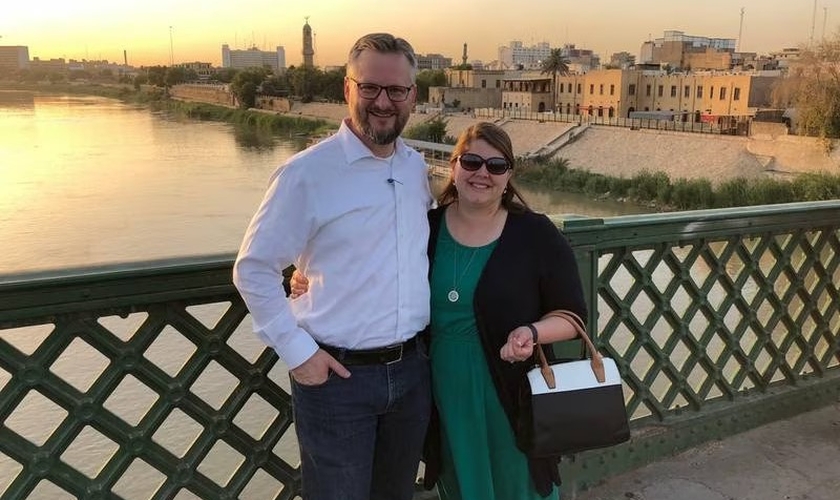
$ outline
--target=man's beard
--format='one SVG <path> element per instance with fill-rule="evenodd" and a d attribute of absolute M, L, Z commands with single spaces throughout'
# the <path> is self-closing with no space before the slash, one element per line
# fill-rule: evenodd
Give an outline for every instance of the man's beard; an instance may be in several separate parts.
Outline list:
<path fill-rule="evenodd" d="M 383 130 L 375 130 L 370 122 L 370 112 L 367 108 L 356 113 L 356 121 L 364 135 L 376 145 L 387 145 L 393 143 L 399 137 L 408 121 L 408 116 L 403 116 L 397 110 L 395 113 L 395 123 L 393 127 Z"/>

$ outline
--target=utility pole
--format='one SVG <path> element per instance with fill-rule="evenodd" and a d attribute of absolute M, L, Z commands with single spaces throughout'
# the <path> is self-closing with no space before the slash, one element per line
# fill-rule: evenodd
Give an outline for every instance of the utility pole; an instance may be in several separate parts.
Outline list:
<path fill-rule="evenodd" d="M 743 6 L 740 11 L 740 22 L 738 39 L 737 44 L 736 52 L 740 52 L 741 50 L 741 43 L 743 27 L 744 16 L 745 10 Z"/>
<path fill-rule="evenodd" d="M 170 66 L 174 66 L 173 34 L 173 26 L 169 26 L 170 49 Z"/>
<path fill-rule="evenodd" d="M 823 7 L 824 12 L 824 16 L 822 34 L 822 40 L 825 41 L 827 19 L 828 11 L 828 7 Z"/>

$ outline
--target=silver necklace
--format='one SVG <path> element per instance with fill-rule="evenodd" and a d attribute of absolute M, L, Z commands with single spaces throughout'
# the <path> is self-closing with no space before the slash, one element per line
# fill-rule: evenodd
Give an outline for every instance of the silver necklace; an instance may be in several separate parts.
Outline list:
<path fill-rule="evenodd" d="M 454 256 L 453 269 L 453 284 L 452 289 L 448 292 L 447 297 L 450 302 L 454 303 L 458 301 L 460 297 L 458 290 L 458 282 L 462 280 L 466 274 L 478 250 L 477 248 L 473 250 L 466 266 L 462 272 L 459 279 L 457 275 L 457 250 Z"/>

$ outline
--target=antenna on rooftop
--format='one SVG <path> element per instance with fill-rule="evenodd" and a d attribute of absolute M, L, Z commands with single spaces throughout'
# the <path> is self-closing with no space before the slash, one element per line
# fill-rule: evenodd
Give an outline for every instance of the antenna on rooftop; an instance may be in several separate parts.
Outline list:
<path fill-rule="evenodd" d="M 736 52 L 740 52 L 741 50 L 741 43 L 743 27 L 744 16 L 745 10 L 743 6 L 740 11 L 740 21 L 739 32 L 738 36 Z"/>

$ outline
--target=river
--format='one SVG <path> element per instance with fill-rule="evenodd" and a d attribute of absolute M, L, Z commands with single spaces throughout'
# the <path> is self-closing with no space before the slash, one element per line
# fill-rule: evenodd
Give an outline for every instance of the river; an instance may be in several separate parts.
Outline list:
<path fill-rule="evenodd" d="M 171 257 L 235 252 L 249 220 L 263 196 L 270 173 L 304 145 L 289 138 L 266 137 L 224 123 L 192 121 L 101 97 L 35 94 L 28 92 L 0 92 L 0 276 L 37 270 L 57 269 Z M 605 216 L 642 212 L 640 208 L 615 202 L 598 202 L 579 196 L 522 187 L 523 194 L 536 210 L 553 213 Z M 61 409 L 33 390 L 3 423 L 36 444 L 43 444 L 64 414 Z M 78 343 L 62 355 L 50 368 L 84 392 L 106 366 L 100 353 Z M 61 459 L 94 478 L 114 449 L 114 443 L 94 431 L 82 433 Z M 135 425 L 154 396 L 134 378 L 133 384 L 121 385 L 109 401 L 109 410 Z M 183 363 L 184 339 L 168 326 L 162 341 L 144 354 L 173 375 Z M 193 420 L 175 415 L 157 438 L 173 450 L 187 448 L 197 432 Z M 126 498 L 145 498 L 159 483 L 160 475 L 149 468 L 131 472 L 131 481 L 121 481 L 117 492 Z M 0 336 L 23 352 L 32 353 L 52 328 L 46 326 L 0 331 Z M 191 387 L 216 407 L 226 397 L 220 388 L 229 383 L 222 370 L 208 370 L 202 388 Z M 223 453 L 204 462 L 201 471 L 223 485 L 229 475 L 231 457 Z M 273 410 L 264 406 L 244 415 L 235 423 L 258 434 Z M 104 317 L 99 321 L 119 335 L 132 333 L 145 317 L 141 313 L 124 320 Z M 246 320 L 237 331 L 238 349 L 258 353 L 262 348 Z M 21 465 L 0 454 L 0 495 L 21 469 Z M 296 445 L 290 432 L 273 450 L 292 463 L 296 463 Z M 30 498 L 63 498 L 67 496 L 45 482 Z M 250 490 L 256 498 L 270 498 L 275 484 L 269 481 Z M 288 389 L 288 380 L 279 366 L 273 378 Z M 195 312 L 200 319 L 218 317 L 215 309 Z M 0 369 L 0 391 L 12 376 Z M 432 189 L 439 190 L 443 182 L 435 181 Z"/>
<path fill-rule="evenodd" d="M 268 177 L 278 165 L 304 145 L 300 142 L 255 136 L 254 131 L 238 130 L 226 123 L 190 121 L 100 97 L 32 94 L 28 92 L 0 92 L 0 275 L 36 269 L 72 267 L 179 256 L 235 252 L 248 222 L 264 193 Z M 550 213 L 573 213 L 583 215 L 606 216 L 640 212 L 644 209 L 616 202 L 594 201 L 585 197 L 525 187 L 522 192 L 535 209 Z"/>

